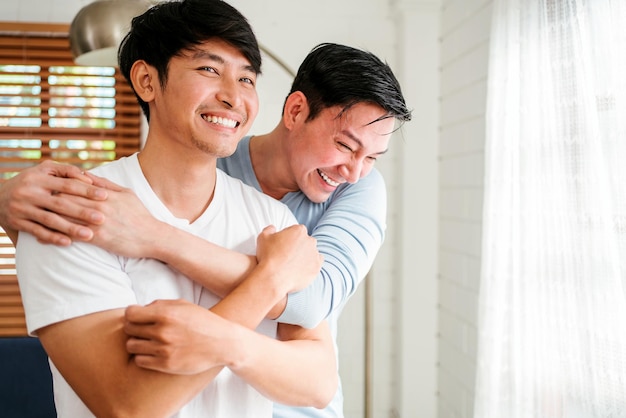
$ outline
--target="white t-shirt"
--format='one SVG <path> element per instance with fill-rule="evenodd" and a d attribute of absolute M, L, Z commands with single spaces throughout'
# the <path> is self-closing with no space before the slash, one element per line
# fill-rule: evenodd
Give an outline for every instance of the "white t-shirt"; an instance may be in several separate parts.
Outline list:
<path fill-rule="evenodd" d="M 163 263 L 153 259 L 137 259 L 122 257 L 85 243 L 75 243 L 68 247 L 39 244 L 31 234 L 20 233 L 16 254 L 18 278 L 25 308 L 28 331 L 34 335 L 39 328 L 64 320 L 88 314 L 135 304 L 145 305 L 157 299 L 185 299 L 208 309 L 219 300 L 216 296 Z M 97 168 L 92 172 L 133 190 L 144 204 L 156 218 L 220 245 L 247 254 L 256 254 L 256 236 L 269 224 L 275 225 L 278 230 L 295 223 L 294 217 L 286 206 L 218 170 L 213 200 L 204 213 L 190 225 L 187 220 L 175 218 L 154 193 L 143 175 L 136 154 Z M 174 416 L 182 418 L 215 417 L 272 417 L 272 403 L 226 368 L 207 387 Z M 94 417 L 69 386 L 52 363 L 56 406 L 59 417 Z M 271 337 L 276 337 L 276 322 L 264 320 L 257 330 Z"/>

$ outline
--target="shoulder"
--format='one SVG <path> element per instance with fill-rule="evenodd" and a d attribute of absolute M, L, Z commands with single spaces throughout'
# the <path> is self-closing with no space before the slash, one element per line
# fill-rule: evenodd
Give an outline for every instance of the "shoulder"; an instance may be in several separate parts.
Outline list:
<path fill-rule="evenodd" d="M 225 204 L 237 205 L 248 214 L 251 216 L 263 216 L 267 217 L 269 221 L 274 222 L 288 218 L 293 219 L 293 215 L 287 206 L 279 201 L 259 191 L 253 187 L 248 185 L 239 179 L 230 176 L 218 168 L 218 180 L 224 186 L 225 198 Z"/>

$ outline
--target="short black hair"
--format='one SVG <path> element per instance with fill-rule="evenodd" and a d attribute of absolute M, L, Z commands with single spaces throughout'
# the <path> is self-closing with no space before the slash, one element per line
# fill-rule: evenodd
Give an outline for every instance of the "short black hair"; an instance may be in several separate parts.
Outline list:
<path fill-rule="evenodd" d="M 256 37 L 247 19 L 236 9 L 222 0 L 171 0 L 157 3 L 141 15 L 133 18 L 130 30 L 123 39 L 118 51 L 118 63 L 121 72 L 130 84 L 130 71 L 135 61 L 142 60 L 157 69 L 161 85 L 166 86 L 168 65 L 172 57 L 179 55 L 183 51 L 192 49 L 196 45 L 213 38 L 222 40 L 234 46 L 248 59 L 257 74 L 261 74 L 261 54 Z M 149 105 L 136 95 L 144 114 L 149 119 Z"/>
<path fill-rule="evenodd" d="M 411 121 L 411 112 L 407 107 L 398 81 L 389 66 L 372 53 L 348 46 L 332 43 L 323 43 L 312 49 L 300 66 L 293 82 L 290 94 L 296 91 L 300 91 L 306 96 L 310 112 L 307 120 L 312 120 L 325 108 L 339 106 L 343 108 L 341 114 L 356 104 L 366 102 L 378 105 L 385 110 L 386 114 L 372 123 L 385 118 L 392 117 L 401 122 Z"/>

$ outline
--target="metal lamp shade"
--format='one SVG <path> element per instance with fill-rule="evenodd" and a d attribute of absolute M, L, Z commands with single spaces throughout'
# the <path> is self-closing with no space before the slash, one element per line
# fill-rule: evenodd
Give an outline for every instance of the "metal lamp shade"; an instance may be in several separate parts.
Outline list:
<path fill-rule="evenodd" d="M 117 66 L 117 51 L 121 41 L 130 28 L 132 18 L 142 13 L 153 4 L 146 0 L 97 0 L 82 8 L 74 18 L 70 26 L 69 37 L 71 50 L 76 64 L 88 66 Z"/>

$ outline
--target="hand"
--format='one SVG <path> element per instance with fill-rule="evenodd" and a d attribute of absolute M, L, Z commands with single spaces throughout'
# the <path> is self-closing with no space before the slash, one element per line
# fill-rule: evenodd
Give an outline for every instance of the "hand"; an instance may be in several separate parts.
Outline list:
<path fill-rule="evenodd" d="M 105 221 L 98 225 L 90 226 L 93 233 L 93 244 L 122 256 L 136 258 L 148 258 L 152 257 L 158 243 L 168 238 L 164 237 L 172 227 L 154 218 L 132 190 L 120 187 L 103 179 L 93 179 L 109 190 L 107 200 L 100 202 L 90 202 L 89 206 L 103 214 Z"/>
<path fill-rule="evenodd" d="M 214 314 L 210 311 L 185 300 L 158 300 L 146 306 L 130 306 L 126 309 L 124 330 L 129 337 L 126 347 L 129 354 L 133 354 L 136 365 L 143 368 L 174 374 L 196 374 L 220 366 L 226 365 L 228 356 L 232 354 L 237 342 L 231 338 L 238 326 Z"/>
<path fill-rule="evenodd" d="M 295 292 L 302 289 L 309 285 L 317 276 L 322 265 L 323 257 L 317 250 L 317 242 L 315 238 L 309 236 L 304 225 L 294 225 L 276 233 L 275 226 L 267 226 L 257 238 L 257 259 L 260 265 L 269 265 L 274 273 L 272 277 L 278 285 L 285 287 L 287 293 Z"/>
<path fill-rule="evenodd" d="M 33 234 L 40 242 L 68 246 L 73 239 L 84 241 L 91 239 L 93 232 L 85 225 L 98 224 L 104 220 L 101 213 L 80 205 L 80 199 L 71 201 L 62 198 L 63 194 L 79 197 L 85 200 L 104 200 L 107 196 L 106 190 L 93 185 L 93 179 L 85 174 L 76 166 L 56 163 L 52 161 L 44 161 L 38 165 L 24 170 L 14 177 L 4 183 L 0 189 L 0 222 L 15 244 L 19 230 Z"/>

